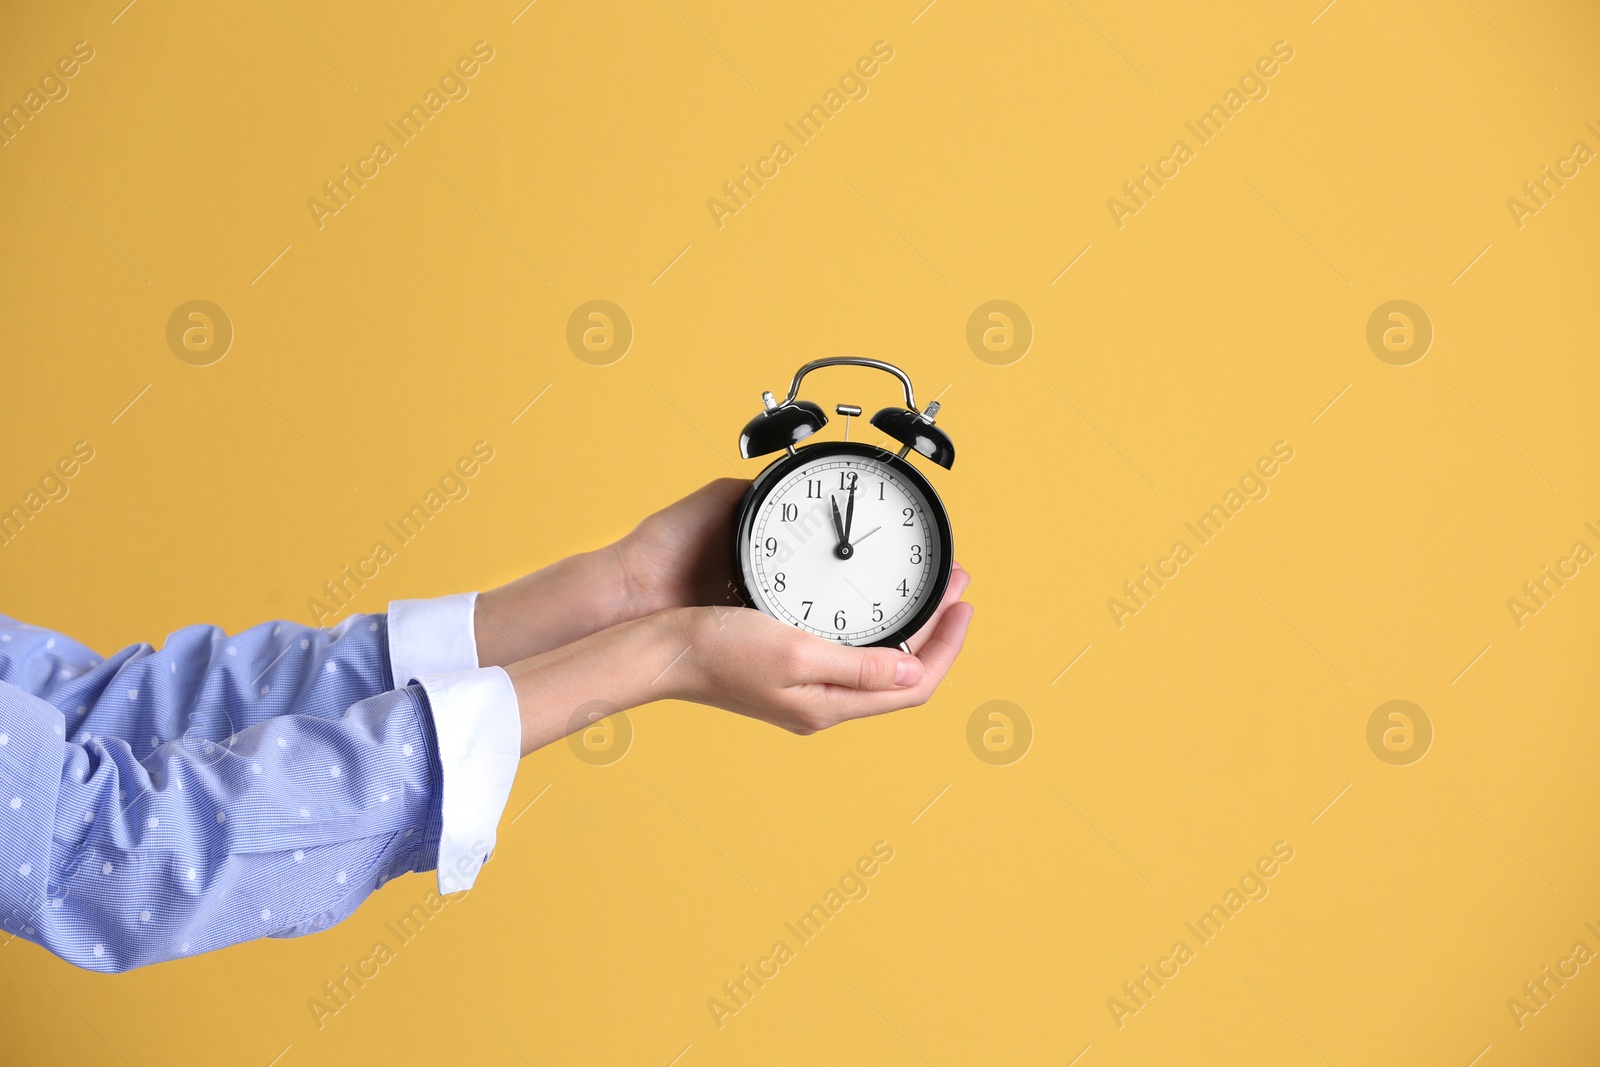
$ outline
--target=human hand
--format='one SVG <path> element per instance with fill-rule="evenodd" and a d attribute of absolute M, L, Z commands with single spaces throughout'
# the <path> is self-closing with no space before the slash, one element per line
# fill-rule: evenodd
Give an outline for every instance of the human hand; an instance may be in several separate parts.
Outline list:
<path fill-rule="evenodd" d="M 678 607 L 733 603 L 732 564 L 735 510 L 749 482 L 738 479 L 719 479 L 644 519 L 624 538 L 597 550 L 570 556 L 479 596 L 475 618 L 476 647 L 480 666 L 510 666 L 620 624 Z"/>
<path fill-rule="evenodd" d="M 849 719 L 925 704 L 949 670 L 962 645 L 972 613 L 971 605 L 959 600 L 971 578 L 958 564 L 935 616 L 907 643 L 913 655 L 895 649 L 846 647 L 812 636 L 750 609 L 700 607 L 675 609 L 619 625 L 507 667 L 520 706 L 523 755 L 592 724 L 584 710 L 599 707 L 613 713 L 660 699 L 685 699 L 728 709 L 805 735 Z"/>
<path fill-rule="evenodd" d="M 632 617 L 641 617 L 674 608 L 735 603 L 733 588 L 734 525 L 737 507 L 750 484 L 748 480 L 727 478 L 714 480 L 680 500 L 642 520 L 636 528 L 613 545 L 626 586 Z"/>
<path fill-rule="evenodd" d="M 944 599 L 927 624 L 908 643 L 911 655 L 894 648 L 854 648 L 811 635 L 751 609 L 690 608 L 672 612 L 686 641 L 685 651 L 661 679 L 676 697 L 730 710 L 805 735 L 853 719 L 926 704 L 962 649 L 973 608 L 960 599 L 971 579 L 966 571 L 955 565 Z"/>

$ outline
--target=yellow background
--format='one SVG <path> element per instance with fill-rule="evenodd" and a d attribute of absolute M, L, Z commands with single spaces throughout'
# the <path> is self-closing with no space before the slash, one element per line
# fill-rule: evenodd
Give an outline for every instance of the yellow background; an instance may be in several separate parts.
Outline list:
<path fill-rule="evenodd" d="M 0 103 L 15 103 L 79 39 L 97 55 L 0 155 L 0 317 L 7 401 L 0 431 L 7 507 L 79 439 L 97 456 L 0 556 L 5 611 L 110 649 L 197 622 L 309 621 L 306 603 L 479 439 L 497 456 L 353 605 L 487 586 L 622 533 L 639 517 L 711 478 L 760 469 L 736 457 L 737 430 L 804 360 L 848 352 L 895 360 L 942 403 L 959 462 L 930 476 L 948 505 L 978 611 L 965 654 L 930 706 L 804 739 L 706 708 L 660 704 L 637 710 L 627 757 L 595 768 L 558 744 L 525 760 L 488 871 L 320 1030 L 306 1004 L 430 889 L 431 876 L 399 879 L 338 928 L 107 978 L 77 971 L 20 940 L 0 948 L 6 1062 L 803 1064 L 1586 1064 L 1600 1059 L 1600 965 L 1590 964 L 1519 1030 L 1505 1003 L 1600 923 L 1596 710 L 1600 575 L 1591 563 L 1519 630 L 1505 602 L 1600 523 L 1595 304 L 1600 175 L 1592 162 L 1519 230 L 1505 202 L 1600 124 L 1596 13 L 1580 3 L 1111 4 L 841 3 L 773 8 L 692 0 L 349 6 L 281 0 L 215 5 L 112 0 L 0 12 Z M 720 1030 L 705 1005 L 879 839 L 896 849 L 871 886 Z M 1296 457 L 1147 607 L 1118 630 L 1105 604 L 1280 439 Z M 496 50 L 469 88 L 320 230 L 305 205 L 480 39 Z M 719 230 L 705 204 L 881 39 L 895 57 L 769 185 Z M 1106 1004 L 1280 839 L 1296 858 L 1121 1030 Z M 1105 205 L 1281 39 L 1295 58 L 1120 230 Z M 594 367 L 567 350 L 567 316 L 591 298 L 625 307 L 636 337 L 619 363 Z M 191 367 L 166 346 L 168 315 L 194 298 L 225 308 L 237 335 L 220 363 Z M 1419 363 L 1392 367 L 1366 347 L 1367 317 L 1392 298 L 1425 308 L 1436 338 Z M 1366 745 L 1367 718 L 1391 698 L 1417 702 L 1436 732 L 1420 763 L 1387 766 Z M 967 348 L 967 317 L 990 298 L 1025 308 L 1036 336 L 1021 361 L 995 367 Z M 1024 708 L 1035 737 L 1021 761 L 997 768 L 967 748 L 968 717 L 990 699 Z M 832 371 L 807 382 L 813 399 L 878 407 L 895 399 L 881 376 Z"/>

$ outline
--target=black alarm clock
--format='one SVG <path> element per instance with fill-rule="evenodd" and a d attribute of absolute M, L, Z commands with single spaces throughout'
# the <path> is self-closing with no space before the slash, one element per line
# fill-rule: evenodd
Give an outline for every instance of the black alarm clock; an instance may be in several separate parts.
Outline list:
<path fill-rule="evenodd" d="M 901 646 L 929 620 L 943 597 L 951 574 L 953 545 L 948 514 L 931 484 L 906 458 L 912 452 L 948 470 L 954 462 L 954 445 L 934 421 L 941 405 L 935 401 L 919 412 L 909 376 L 891 363 L 860 357 L 834 357 L 808 362 L 797 371 L 786 398 L 779 403 L 771 392 L 761 394 L 765 408 L 742 429 L 739 445 L 743 459 L 784 452 L 755 478 L 738 509 L 735 546 L 739 591 L 744 603 L 806 632 L 851 646 Z M 845 440 L 800 445 L 829 421 L 818 404 L 797 398 L 802 379 L 813 370 L 840 365 L 874 368 L 895 376 L 904 387 L 905 407 L 885 407 L 871 417 L 870 424 L 900 445 L 897 452 L 867 443 Z M 836 405 L 836 415 L 860 416 L 860 406 Z"/>

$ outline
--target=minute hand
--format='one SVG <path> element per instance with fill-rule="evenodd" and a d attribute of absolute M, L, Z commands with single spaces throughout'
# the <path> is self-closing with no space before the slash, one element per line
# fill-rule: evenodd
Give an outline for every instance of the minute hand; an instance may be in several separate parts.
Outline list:
<path fill-rule="evenodd" d="M 852 547 L 859 546 L 860 543 L 864 541 L 873 534 L 879 531 L 883 527 L 879 526 L 865 533 L 858 539 L 852 542 Z"/>

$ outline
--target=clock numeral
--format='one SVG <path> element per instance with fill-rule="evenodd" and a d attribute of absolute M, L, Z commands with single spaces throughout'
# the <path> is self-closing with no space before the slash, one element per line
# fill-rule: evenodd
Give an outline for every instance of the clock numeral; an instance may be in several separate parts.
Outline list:
<path fill-rule="evenodd" d="M 923 561 L 923 546 L 919 544 L 913 544 L 911 548 L 910 562 L 913 564 L 921 564 Z"/>
<path fill-rule="evenodd" d="M 873 619 L 875 623 L 883 621 L 884 615 L 880 603 L 872 603 Z"/>
<path fill-rule="evenodd" d="M 782 592 L 786 590 L 786 575 L 782 572 L 777 572 L 774 576 L 774 589 L 778 592 Z"/>
<path fill-rule="evenodd" d="M 859 475 L 855 472 L 840 471 L 840 491 L 856 489 Z"/>
<path fill-rule="evenodd" d="M 914 508 L 907 507 L 903 509 L 904 521 L 902 525 L 906 527 L 913 527 Z"/>
<path fill-rule="evenodd" d="M 781 510 L 781 520 L 785 522 L 792 522 L 797 520 L 798 516 L 798 504 L 787 503 L 782 505 Z"/>
<path fill-rule="evenodd" d="M 903 579 L 897 589 L 902 597 L 909 597 L 909 591 L 908 580 Z"/>
<path fill-rule="evenodd" d="M 822 499 L 822 483 L 820 479 L 807 480 L 807 499 Z"/>
<path fill-rule="evenodd" d="M 776 555 L 778 548 L 778 540 L 774 537 L 768 537 L 765 542 L 765 549 L 768 557 Z"/>
<path fill-rule="evenodd" d="M 880 496 L 879 498 L 882 502 L 885 498 L 884 494 L 885 488 L 885 483 L 880 480 Z"/>
<path fill-rule="evenodd" d="M 808 620 L 810 611 L 812 609 L 814 602 L 809 600 L 801 602 L 804 609 L 803 620 Z"/>
<path fill-rule="evenodd" d="M 841 630 L 845 629 L 846 621 L 844 613 L 842 609 L 836 612 L 834 619 L 834 624 L 837 630 Z"/>

